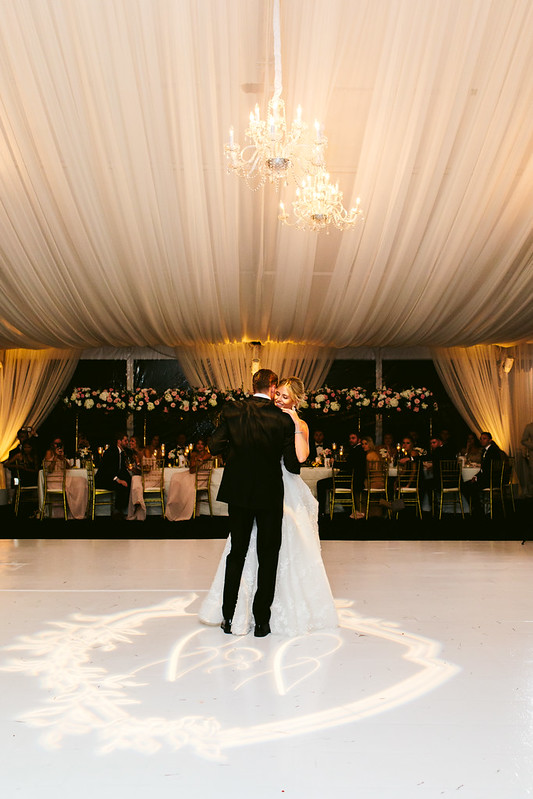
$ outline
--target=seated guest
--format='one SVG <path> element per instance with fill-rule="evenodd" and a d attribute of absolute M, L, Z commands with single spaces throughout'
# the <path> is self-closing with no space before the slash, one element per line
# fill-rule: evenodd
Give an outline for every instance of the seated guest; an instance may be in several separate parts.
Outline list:
<path fill-rule="evenodd" d="M 127 452 L 129 439 L 125 431 L 118 431 L 116 434 L 115 443 L 111 445 L 105 450 L 95 477 L 95 487 L 115 491 L 115 509 L 114 516 L 118 518 L 124 518 L 128 505 L 131 477 L 128 467 L 128 459 Z"/>
<path fill-rule="evenodd" d="M 212 456 L 207 446 L 206 440 L 200 437 L 196 442 L 193 449 L 190 454 L 189 459 L 189 471 L 193 474 L 198 466 L 207 461 L 212 459 Z"/>
<path fill-rule="evenodd" d="M 55 437 L 46 452 L 43 461 L 43 465 L 49 474 L 55 471 L 62 471 L 66 468 L 69 468 L 69 464 L 66 459 L 63 442 L 60 437 Z"/>
<path fill-rule="evenodd" d="M 150 441 L 150 442 L 143 450 L 143 457 L 146 459 L 155 459 L 159 460 L 163 458 L 162 452 L 160 438 L 159 434 L 155 434 Z"/>
<path fill-rule="evenodd" d="M 395 465 L 398 453 L 398 452 L 394 437 L 392 433 L 386 432 L 383 437 L 383 444 L 380 448 L 379 451 L 384 460 L 385 460 L 391 465 Z"/>
<path fill-rule="evenodd" d="M 177 435 L 176 440 L 176 449 L 183 451 L 188 445 L 188 440 L 186 435 L 184 431 L 180 431 Z"/>
<path fill-rule="evenodd" d="M 15 453 L 4 465 L 12 471 L 18 470 L 19 479 L 21 485 L 26 486 L 36 485 L 39 468 L 38 456 L 34 450 L 30 438 L 25 438 L 22 443 L 22 450 Z"/>
<path fill-rule="evenodd" d="M 309 459 L 313 461 L 319 457 L 323 456 L 325 450 L 329 448 L 329 444 L 326 443 L 323 430 L 319 429 L 315 429 L 309 443 Z"/>
<path fill-rule="evenodd" d="M 378 465 L 381 467 L 383 464 L 383 460 L 377 450 L 373 439 L 369 436 L 364 436 L 361 441 L 363 450 L 365 454 L 365 461 L 366 465 L 365 472 L 365 487 L 369 489 L 385 489 L 386 476 L 382 474 L 379 470 L 373 475 L 372 470 L 373 466 Z M 381 516 L 383 512 L 381 507 L 377 508 L 372 508 L 371 515 L 376 515 Z M 360 518 L 366 515 L 357 511 L 355 518 Z"/>
<path fill-rule="evenodd" d="M 417 472 L 420 464 L 420 454 L 415 448 L 413 439 L 409 436 L 403 436 L 401 442 L 401 449 L 397 460 L 398 468 L 410 468 L 411 474 L 412 475 L 408 485 L 415 484 Z"/>
<path fill-rule="evenodd" d="M 481 467 L 479 472 L 470 480 L 463 483 L 462 488 L 463 494 L 472 502 L 472 514 L 482 514 L 481 497 L 482 490 L 490 486 L 491 463 L 495 461 L 504 463 L 508 460 L 505 452 L 501 450 L 493 440 L 490 432 L 485 431 L 480 434 L 479 439 L 482 449 Z"/>
<path fill-rule="evenodd" d="M 81 431 L 78 436 L 78 442 L 76 456 L 80 461 L 92 460 L 93 455 L 90 442 L 86 434 Z"/>
<path fill-rule="evenodd" d="M 143 454 L 143 449 L 140 448 L 138 440 L 136 436 L 130 436 L 128 444 L 128 455 L 130 466 L 130 470 L 132 474 L 140 474 L 141 470 Z"/>
<path fill-rule="evenodd" d="M 344 451 L 346 464 L 349 471 L 353 473 L 354 477 L 354 490 L 358 496 L 363 490 L 366 471 L 366 454 L 358 435 L 355 431 L 351 431 L 348 437 L 348 443 Z"/>
<path fill-rule="evenodd" d="M 411 439 L 413 448 L 416 450 L 420 450 L 424 448 L 421 442 L 420 435 L 418 431 L 413 429 L 409 431 L 405 437 Z"/>
<path fill-rule="evenodd" d="M 23 442 L 29 438 L 28 428 L 22 428 L 17 431 L 17 435 L 18 443 L 16 447 L 9 451 L 8 459 L 5 464 L 9 469 L 9 461 L 16 455 L 22 453 L 22 446 Z"/>
<path fill-rule="evenodd" d="M 357 504 L 360 498 L 364 483 L 364 478 L 366 470 L 366 457 L 361 445 L 357 432 L 350 432 L 348 438 L 348 443 L 344 449 L 345 460 L 336 462 L 335 467 L 340 469 L 340 471 L 354 474 L 354 492 Z M 327 493 L 333 486 L 333 478 L 329 477 L 317 482 L 317 498 L 319 505 L 319 512 L 324 515 L 327 501 Z"/>
<path fill-rule="evenodd" d="M 365 460 L 367 465 L 370 463 L 379 463 L 381 460 L 380 456 L 376 449 L 374 441 L 370 436 L 364 436 L 361 440 L 362 447 L 365 454 Z"/>
<path fill-rule="evenodd" d="M 467 436 L 465 447 L 461 449 L 459 454 L 464 457 L 466 462 L 472 464 L 481 464 L 482 454 L 482 449 L 479 441 L 477 437 L 473 432 L 469 432 Z"/>
<path fill-rule="evenodd" d="M 422 474 L 424 485 L 424 489 L 427 493 L 430 500 L 432 491 L 440 486 L 440 465 L 443 460 L 455 460 L 455 458 L 450 459 L 446 457 L 446 453 L 442 441 L 439 436 L 432 436 L 430 440 L 430 449 L 428 454 L 424 456 L 423 463 L 424 470 Z"/>
<path fill-rule="evenodd" d="M 401 449 L 398 458 L 398 463 L 405 464 L 412 462 L 418 461 L 420 457 L 419 453 L 416 449 L 413 439 L 409 436 L 402 436 Z"/>
<path fill-rule="evenodd" d="M 443 460 L 454 460 L 457 455 L 457 449 L 455 443 L 452 438 L 450 432 L 447 428 L 444 428 L 439 432 L 438 437 L 442 443 L 443 452 L 442 457 Z"/>
<path fill-rule="evenodd" d="M 365 460 L 366 464 L 365 475 L 367 469 L 372 468 L 372 464 L 382 464 L 383 462 L 375 446 L 374 440 L 369 436 L 364 436 L 361 441 L 363 450 L 365 454 Z M 384 480 L 377 482 L 373 481 L 373 488 L 384 488 Z"/>

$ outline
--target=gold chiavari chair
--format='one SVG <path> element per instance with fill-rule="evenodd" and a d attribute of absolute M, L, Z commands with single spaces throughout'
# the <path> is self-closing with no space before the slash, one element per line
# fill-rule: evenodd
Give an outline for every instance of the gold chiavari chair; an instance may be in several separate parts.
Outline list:
<path fill-rule="evenodd" d="M 66 461 L 55 461 L 53 471 L 50 471 L 50 461 L 43 461 L 42 465 L 43 483 L 43 500 L 40 512 L 40 520 L 44 519 L 48 508 L 48 516 L 51 517 L 54 506 L 61 506 L 63 510 L 64 521 L 68 520 L 68 510 L 66 492 Z"/>
<path fill-rule="evenodd" d="M 421 520 L 422 514 L 420 475 L 422 465 L 421 461 L 412 461 L 404 464 L 398 463 L 396 483 L 396 496 L 398 500 L 402 500 L 405 507 L 414 507 L 417 515 Z"/>
<path fill-rule="evenodd" d="M 329 503 L 330 517 L 332 520 L 334 511 L 335 505 L 345 506 L 351 508 L 351 512 L 355 515 L 355 500 L 353 486 L 353 472 L 345 471 L 345 464 L 338 463 L 334 463 L 332 478 L 332 485 L 329 495 Z"/>
<path fill-rule="evenodd" d="M 195 470 L 195 490 L 194 501 L 193 518 L 196 518 L 198 514 L 199 504 L 199 499 L 200 495 L 205 494 L 207 495 L 210 516 L 212 516 L 211 487 L 211 481 L 213 466 L 214 464 L 213 459 L 210 459 L 198 464 Z"/>
<path fill-rule="evenodd" d="M 96 509 L 98 507 L 109 507 L 111 515 L 114 508 L 115 495 L 113 490 L 95 487 L 95 469 L 92 460 L 87 460 L 84 464 L 87 470 L 88 492 L 87 517 L 94 521 Z"/>
<path fill-rule="evenodd" d="M 453 501 L 453 511 L 455 514 L 458 503 L 461 511 L 462 518 L 464 518 L 464 511 L 461 488 L 461 467 L 458 461 L 454 460 L 443 460 L 439 462 L 439 473 L 432 504 L 435 516 L 435 501 L 438 502 L 439 511 L 438 518 L 441 519 L 445 502 L 449 501 Z"/>
<path fill-rule="evenodd" d="M 152 458 L 154 459 L 143 459 L 141 471 L 141 475 L 143 491 L 143 497 L 146 508 L 150 507 L 160 507 L 161 511 L 161 516 L 165 517 L 164 478 L 164 459 Z"/>
<path fill-rule="evenodd" d="M 17 517 L 22 503 L 31 502 L 34 504 L 38 504 L 38 495 L 37 474 L 34 479 L 35 483 L 36 484 L 24 485 L 24 481 L 26 477 L 26 472 L 15 467 L 14 472 L 15 485 L 14 502 L 14 512 Z"/>
<path fill-rule="evenodd" d="M 365 485 L 363 491 L 363 498 L 365 502 L 364 510 L 366 520 L 369 517 L 372 503 L 382 504 L 388 502 L 388 462 L 381 461 L 368 461 L 366 465 L 366 474 Z"/>

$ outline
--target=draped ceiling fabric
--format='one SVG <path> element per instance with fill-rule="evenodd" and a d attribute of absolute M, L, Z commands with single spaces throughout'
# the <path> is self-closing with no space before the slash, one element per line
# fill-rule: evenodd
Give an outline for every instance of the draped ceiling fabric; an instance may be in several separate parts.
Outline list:
<path fill-rule="evenodd" d="M 521 0 L 281 0 L 283 92 L 289 119 L 300 102 L 305 121 L 321 120 L 329 140 L 326 164 L 350 208 L 359 196 L 367 221 L 353 232 L 319 235 L 283 227 L 277 220 L 279 197 L 270 186 L 254 193 L 224 169 L 223 148 L 231 124 L 241 145 L 250 109 L 258 102 L 264 115 L 273 87 L 272 3 L 257 0 L 0 0 L 0 348 L 194 347 L 257 341 L 329 348 L 516 344 L 533 339 L 533 68 L 533 3 Z M 293 189 L 281 192 L 287 207 Z"/>

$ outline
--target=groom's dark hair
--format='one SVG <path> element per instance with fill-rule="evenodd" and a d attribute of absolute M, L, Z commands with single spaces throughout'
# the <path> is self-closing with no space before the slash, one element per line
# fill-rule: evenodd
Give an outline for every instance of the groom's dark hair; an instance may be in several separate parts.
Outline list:
<path fill-rule="evenodd" d="M 271 369 L 259 369 L 253 376 L 252 385 L 253 389 L 253 393 L 263 393 L 268 394 L 269 390 L 272 385 L 277 385 L 278 381 L 278 377 Z"/>

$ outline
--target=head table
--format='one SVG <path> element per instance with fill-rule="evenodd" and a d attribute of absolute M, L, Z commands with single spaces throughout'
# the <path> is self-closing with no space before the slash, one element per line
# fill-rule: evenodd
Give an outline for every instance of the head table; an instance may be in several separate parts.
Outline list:
<path fill-rule="evenodd" d="M 167 518 L 172 521 L 191 518 L 194 504 L 194 476 L 187 467 L 178 468 L 164 467 L 164 496 Z M 83 468 L 70 468 L 66 474 L 66 490 L 69 518 L 85 518 L 88 494 L 87 470 Z M 142 484 L 140 475 L 133 475 L 128 516 L 128 520 L 142 520 L 148 515 L 160 515 L 160 509 L 155 506 L 144 506 L 142 499 Z M 228 516 L 227 504 L 216 499 L 223 473 L 223 466 L 212 470 L 210 495 L 213 516 Z M 332 476 L 332 469 L 323 467 L 302 467 L 301 476 L 315 497 L 317 493 L 317 482 Z M 209 515 L 209 503 L 207 497 L 201 494 L 199 504 L 199 515 Z M 42 469 L 39 473 L 39 507 L 42 507 L 44 488 Z M 108 515 L 112 512 L 108 506 L 96 507 L 96 515 Z M 62 516 L 62 510 L 55 507 L 53 516 Z"/>
<path fill-rule="evenodd" d="M 172 521 L 191 518 L 194 501 L 194 478 L 187 467 L 180 468 L 164 467 L 164 495 L 167 518 Z M 66 489 L 69 518 L 85 518 L 88 495 L 87 470 L 83 468 L 72 468 L 67 470 Z M 131 520 L 142 520 L 148 515 L 161 514 L 157 507 L 142 508 L 142 501 L 136 504 L 135 497 L 142 496 L 142 485 L 140 476 L 134 476 L 132 480 L 132 490 L 130 494 L 130 506 L 127 517 Z M 228 516 L 227 504 L 216 499 L 223 473 L 223 467 L 213 469 L 210 489 L 212 513 L 217 516 Z M 316 498 L 317 494 L 317 483 L 332 476 L 332 469 L 324 467 L 301 467 L 301 476 Z M 476 466 L 462 466 L 462 476 L 464 481 L 470 480 L 480 469 Z M 202 494 L 199 503 L 199 515 L 209 515 L 209 504 L 206 496 Z M 39 493 L 39 509 L 43 501 L 43 474 L 40 470 L 38 479 Z M 109 515 L 111 511 L 108 506 L 96 507 L 96 515 Z M 53 516 L 62 516 L 62 510 L 55 507 Z M 10 473 L 6 468 L 6 484 L 10 486 Z M 394 478 L 397 469 L 389 468 L 389 476 Z M 8 487 L 5 502 L 9 501 L 10 492 Z"/>

